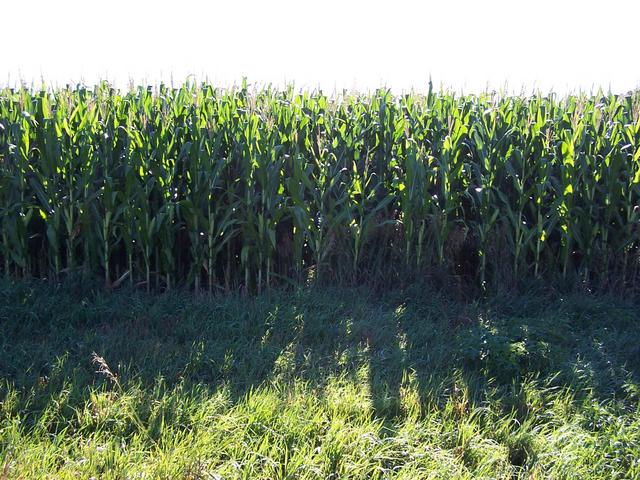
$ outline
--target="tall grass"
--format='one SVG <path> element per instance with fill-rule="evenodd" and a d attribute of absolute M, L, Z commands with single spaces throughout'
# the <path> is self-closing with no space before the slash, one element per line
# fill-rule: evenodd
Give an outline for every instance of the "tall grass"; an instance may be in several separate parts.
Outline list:
<path fill-rule="evenodd" d="M 327 282 L 398 281 L 439 271 L 462 278 L 486 288 L 501 282 L 532 278 L 635 287 L 639 276 L 640 164 L 640 97 L 637 91 L 628 95 L 506 96 L 495 94 L 462 97 L 445 91 L 396 96 L 383 89 L 369 95 L 347 94 L 328 96 L 323 93 L 241 87 L 223 90 L 207 85 L 140 87 L 122 93 L 103 83 L 94 88 L 0 89 L 0 179 L 1 265 L 5 276 L 57 278 L 70 271 L 83 270 L 102 275 L 107 285 L 131 284 L 167 290 L 178 284 L 209 290 L 243 288 L 258 291 L 277 283 L 315 281 Z"/>

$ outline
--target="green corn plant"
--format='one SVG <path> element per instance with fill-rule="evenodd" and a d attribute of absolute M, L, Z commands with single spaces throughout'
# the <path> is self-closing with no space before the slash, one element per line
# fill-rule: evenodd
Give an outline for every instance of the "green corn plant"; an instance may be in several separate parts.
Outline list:
<path fill-rule="evenodd" d="M 560 261 L 562 276 L 566 278 L 568 271 L 569 263 L 574 241 L 572 235 L 575 231 L 574 226 L 574 193 L 576 189 L 574 185 L 577 178 L 575 142 L 578 138 L 580 132 L 574 132 L 570 130 L 563 130 L 558 148 L 560 150 L 558 163 L 559 169 L 559 175 L 555 183 L 556 197 L 560 200 L 557 209 L 558 223 L 560 227 L 561 242 L 560 247 Z"/>
<path fill-rule="evenodd" d="M 281 172 L 283 161 L 280 149 L 274 147 L 268 155 L 261 155 L 261 160 L 256 172 L 257 184 L 260 188 L 257 219 L 258 223 L 259 255 L 259 263 L 257 284 L 259 292 L 263 283 L 263 267 L 265 270 L 266 285 L 271 286 L 272 265 L 274 252 L 276 248 L 276 228 L 285 211 L 283 207 L 283 187 L 281 183 Z"/>
<path fill-rule="evenodd" d="M 397 96 L 382 88 L 371 94 L 325 95 L 321 92 L 248 88 L 246 81 L 238 88 L 218 90 L 209 85 L 138 87 L 122 93 L 105 83 L 90 87 L 0 89 L 0 251 L 3 275 L 60 277 L 64 272 L 79 269 L 104 276 L 105 285 L 117 286 L 128 276 L 131 285 L 168 289 L 180 283 L 199 291 L 236 286 L 258 291 L 277 283 L 301 282 L 306 272 L 322 282 L 417 273 L 435 266 L 456 273 L 461 234 L 470 234 L 463 253 L 478 259 L 476 276 L 484 287 L 508 268 L 516 278 L 557 276 L 606 284 L 614 279 L 633 288 L 638 275 L 639 159 L 638 135 L 639 95 L 548 96 L 456 95 L 445 92 Z M 509 254 L 495 250 L 505 244 Z"/>
<path fill-rule="evenodd" d="M 200 272 L 206 269 L 208 290 L 211 294 L 217 283 L 215 269 L 217 259 L 224 247 L 233 237 L 236 220 L 232 218 L 233 205 L 226 196 L 221 182 L 228 160 L 223 156 L 222 147 L 223 131 L 214 129 L 218 125 L 208 125 L 208 117 L 213 113 L 209 110 L 198 111 L 194 110 L 192 124 L 194 128 L 191 141 L 185 144 L 188 154 L 186 185 L 186 198 L 179 203 L 180 215 L 187 225 L 190 238 L 192 263 L 189 276 L 193 281 L 196 291 L 200 290 Z M 208 108 L 205 104 L 202 109 Z"/>
<path fill-rule="evenodd" d="M 324 272 L 331 254 L 337 247 L 337 239 L 349 215 L 348 203 L 349 193 L 347 186 L 347 173 L 343 163 L 339 162 L 334 153 L 329 151 L 326 147 L 320 146 L 318 151 L 314 158 L 314 165 L 304 171 L 304 176 L 300 175 L 304 197 L 291 186 L 289 188 L 289 197 L 292 202 L 291 211 L 296 223 L 304 234 L 309 243 L 315 269 L 315 280 L 319 282 L 323 280 Z"/>
<path fill-rule="evenodd" d="M 364 248 L 373 230 L 389 220 L 382 222 L 378 220 L 378 213 L 384 209 L 394 200 L 394 196 L 390 194 L 384 197 L 381 201 L 377 201 L 376 193 L 380 183 L 376 175 L 367 175 L 367 171 L 361 174 L 356 170 L 355 165 L 349 188 L 349 227 L 352 239 L 352 273 L 355 279 L 359 272 L 359 266 Z"/>
<path fill-rule="evenodd" d="M 472 170 L 475 178 L 471 193 L 478 216 L 475 228 L 478 233 L 480 248 L 478 253 L 480 257 L 479 277 L 481 287 L 486 289 L 487 251 L 487 244 L 488 238 L 500 214 L 500 209 L 498 204 L 495 200 L 496 193 L 504 198 L 504 193 L 499 190 L 496 185 L 497 177 L 503 173 L 502 164 L 506 158 L 511 157 L 513 148 L 509 143 L 512 132 L 508 125 L 501 125 L 500 114 L 495 108 L 488 108 L 482 114 L 478 120 L 472 124 L 470 134 L 474 142 L 477 159 L 473 164 Z M 513 220 L 518 224 L 520 220 Z"/>
<path fill-rule="evenodd" d="M 630 252 L 637 251 L 640 247 L 640 115 L 636 107 L 635 118 L 629 118 L 630 122 L 624 125 L 624 137 L 627 142 L 621 151 L 629 165 L 627 172 L 627 180 L 622 183 L 624 222 L 624 230 L 618 245 L 618 251 L 623 253 L 622 284 L 626 284 L 628 275 Z M 631 98 L 627 98 L 628 104 L 627 108 L 629 112 L 633 112 L 633 105 Z M 636 276 L 632 275 L 634 282 Z"/>
<path fill-rule="evenodd" d="M 9 145 L 8 163 L 10 175 L 10 182 L 4 186 L 13 190 L 7 194 L 8 199 L 3 216 L 3 240 L 8 255 L 18 269 L 18 273 L 23 276 L 27 276 L 30 269 L 30 259 L 28 252 L 27 239 L 29 235 L 29 228 L 35 207 L 28 189 L 36 184 L 31 160 L 36 152 L 32 146 L 32 132 L 38 126 L 33 115 L 27 109 L 32 109 L 31 98 L 27 92 L 23 91 L 19 100 L 22 111 L 16 122 L 12 126 L 13 139 L 15 143 Z"/>
<path fill-rule="evenodd" d="M 2 115 L 5 115 L 1 130 L 3 142 L 2 159 L 0 166 L 0 196 L 2 203 L 0 210 L 0 219 L 2 231 L 2 254 L 4 261 L 4 273 L 8 278 L 13 272 L 17 274 L 26 272 L 29 261 L 26 242 L 29 226 L 33 212 L 33 204 L 28 197 L 27 192 L 28 181 L 23 156 L 29 154 L 29 139 L 24 134 L 22 128 L 29 128 L 30 119 L 18 119 L 5 109 Z"/>
<path fill-rule="evenodd" d="M 463 110 L 459 111 L 451 98 L 444 101 L 442 105 L 446 121 L 446 130 L 440 132 L 436 141 L 432 146 L 432 153 L 435 160 L 437 172 L 437 185 L 429 216 L 431 221 L 437 254 L 437 261 L 440 266 L 445 265 L 445 245 L 454 224 L 460 221 L 464 223 L 464 218 L 456 218 L 457 214 L 461 207 L 461 199 L 466 189 L 468 182 L 464 177 L 464 162 L 462 149 L 469 129 L 468 124 L 470 112 L 466 103 Z"/>
<path fill-rule="evenodd" d="M 397 180 L 397 194 L 402 212 L 402 223 L 404 231 L 405 245 L 405 262 L 408 267 L 414 257 L 416 266 L 421 266 L 423 259 L 423 253 L 426 231 L 427 214 L 429 210 L 431 199 L 429 193 L 430 179 L 427 173 L 427 166 L 430 160 L 426 158 L 424 151 L 413 139 L 409 138 L 406 141 L 405 151 L 402 155 L 403 163 L 403 176 Z"/>
<path fill-rule="evenodd" d="M 528 250 L 533 256 L 533 274 L 535 278 L 540 278 L 542 266 L 542 253 L 549 251 L 548 242 L 550 235 L 554 232 L 558 217 L 556 213 L 557 205 L 554 195 L 554 170 L 553 166 L 554 152 L 554 145 L 552 135 L 552 127 L 553 123 L 547 105 L 538 98 L 535 103 L 530 104 L 530 119 L 525 126 L 525 147 L 523 161 L 528 162 L 531 173 L 531 188 L 527 195 L 526 216 L 533 225 L 527 236 L 528 242 Z"/>

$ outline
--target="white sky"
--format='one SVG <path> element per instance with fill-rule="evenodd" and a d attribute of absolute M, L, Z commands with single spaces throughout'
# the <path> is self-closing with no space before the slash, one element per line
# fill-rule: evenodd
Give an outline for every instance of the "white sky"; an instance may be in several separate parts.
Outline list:
<path fill-rule="evenodd" d="M 180 82 L 190 75 L 224 85 L 240 82 L 245 75 L 250 83 L 273 83 L 279 85 L 293 81 L 297 87 L 322 88 L 328 92 L 345 88 L 370 89 L 385 85 L 399 91 L 411 89 L 424 90 L 430 76 L 436 86 L 442 85 L 466 92 L 477 92 L 487 88 L 565 92 L 578 89 L 589 91 L 599 86 L 620 93 L 640 86 L 639 0 L 467 0 L 385 0 L 296 0 L 209 0 L 0 0 L 0 84 L 43 80 L 60 85 L 82 81 L 91 84 L 105 78 L 121 86 L 134 83 Z"/>

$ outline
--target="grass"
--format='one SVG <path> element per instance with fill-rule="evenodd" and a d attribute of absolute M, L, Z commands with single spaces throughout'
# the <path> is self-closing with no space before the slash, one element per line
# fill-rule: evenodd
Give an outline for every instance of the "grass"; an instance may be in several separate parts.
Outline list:
<path fill-rule="evenodd" d="M 466 304 L 429 291 L 392 292 L 381 296 L 354 288 L 268 292 L 255 298 L 194 296 L 176 292 L 156 296 L 126 290 L 108 293 L 80 282 L 54 286 L 43 283 L 0 283 L 0 478 L 593 478 L 640 478 L 640 338 L 638 306 L 619 298 L 581 294 L 564 295 L 535 292 Z"/>

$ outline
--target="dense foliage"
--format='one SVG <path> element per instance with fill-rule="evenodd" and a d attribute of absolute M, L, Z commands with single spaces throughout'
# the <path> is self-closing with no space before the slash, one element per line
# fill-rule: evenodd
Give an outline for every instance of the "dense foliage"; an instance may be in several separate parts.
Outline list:
<path fill-rule="evenodd" d="M 396 96 L 383 89 L 369 95 L 325 95 L 319 92 L 237 89 L 219 90 L 209 85 L 134 89 L 123 93 L 103 84 L 93 88 L 0 90 L 0 209 L 2 270 L 8 276 L 54 277 L 80 268 L 103 276 L 108 286 L 125 282 L 167 289 L 177 284 L 209 289 L 242 287 L 256 291 L 275 283 L 308 281 L 385 282 L 439 272 L 483 286 L 521 278 L 566 279 L 633 287 L 638 277 L 640 178 L 640 97 L 637 92 L 624 96 L 504 96 L 497 94 L 459 96 L 445 92 Z"/>

